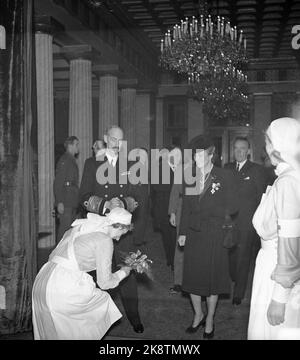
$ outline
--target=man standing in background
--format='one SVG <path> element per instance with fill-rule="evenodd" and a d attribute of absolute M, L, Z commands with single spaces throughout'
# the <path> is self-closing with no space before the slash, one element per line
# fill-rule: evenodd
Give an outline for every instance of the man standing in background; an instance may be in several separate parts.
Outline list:
<path fill-rule="evenodd" d="M 96 140 L 93 145 L 92 147 L 93 153 L 93 157 L 98 158 L 105 153 L 106 146 L 104 141 L 102 140 Z"/>
<path fill-rule="evenodd" d="M 174 294 L 181 293 L 182 289 L 181 290 L 183 271 L 184 251 L 184 247 L 180 246 L 177 241 L 179 229 L 179 226 L 181 218 L 182 198 L 183 185 L 181 180 L 180 184 L 175 182 L 174 183 L 171 190 L 169 202 L 169 208 L 168 212 L 170 217 L 170 224 L 174 227 L 176 227 L 176 240 L 174 260 L 174 285 L 170 289 L 170 293 Z M 170 152 L 169 160 L 169 164 L 174 171 L 175 172 L 179 171 L 182 172 L 182 178 L 183 180 L 185 166 L 184 165 L 180 148 L 176 147 Z"/>
<path fill-rule="evenodd" d="M 237 244 L 229 250 L 229 259 L 230 275 L 234 283 L 233 304 L 240 305 L 245 294 L 249 274 L 251 257 L 253 253 L 253 248 L 256 238 L 256 233 L 252 224 L 252 218 L 260 202 L 261 198 L 266 186 L 266 180 L 263 167 L 247 159 L 250 154 L 250 144 L 248 139 L 244 137 L 236 137 L 234 144 L 234 155 L 235 161 L 225 165 L 225 168 L 232 170 L 234 173 L 236 181 L 236 196 L 239 200 L 239 210 L 235 220 L 237 228 Z"/>
<path fill-rule="evenodd" d="M 59 224 L 57 234 L 57 243 L 60 241 L 64 234 L 70 227 L 76 216 L 78 205 L 78 197 L 79 189 L 78 185 L 79 179 L 79 169 L 76 161 L 76 157 L 79 153 L 79 139 L 75 136 L 70 136 L 64 141 L 65 152 L 58 161 L 56 168 L 56 173 L 54 183 L 55 206 L 56 206 L 59 219 Z"/>
<path fill-rule="evenodd" d="M 174 180 L 174 174 L 175 168 L 169 161 L 169 150 L 165 148 L 160 151 L 160 156 L 158 160 L 159 164 L 159 177 L 157 183 L 151 183 L 151 212 L 153 219 L 153 229 L 161 234 L 166 260 L 166 265 L 171 268 L 172 272 L 174 269 L 174 260 L 176 241 L 176 229 L 169 223 L 169 203 L 170 195 Z M 164 180 L 163 175 L 167 172 L 169 172 L 169 182 Z"/>
<path fill-rule="evenodd" d="M 130 169 L 130 163 L 125 159 L 120 159 L 123 155 L 119 154 L 121 149 L 121 144 L 123 140 L 123 130 L 117 126 L 113 126 L 104 134 L 104 139 L 107 149 L 101 155 L 92 161 L 86 161 L 80 187 L 80 203 L 87 212 L 92 212 L 100 215 L 104 215 L 116 207 L 122 207 L 133 213 L 138 206 L 141 207 L 144 205 L 142 186 L 130 184 L 128 177 L 129 172 L 119 170 L 121 165 L 127 162 L 127 169 Z M 131 272 L 129 276 L 121 282 L 119 289 L 124 309 L 128 319 L 132 326 L 134 331 L 141 334 L 144 330 L 140 317 L 138 307 L 138 294 L 135 273 Z M 122 262 L 122 256 L 121 252 L 135 252 L 142 241 L 143 240 L 136 229 L 132 234 L 129 234 L 118 243 L 114 243 L 114 261 L 116 266 Z M 136 221 L 134 213 L 133 218 L 134 222 Z M 144 226 L 138 228 L 144 229 Z M 106 183 L 103 182 L 106 178 Z"/>

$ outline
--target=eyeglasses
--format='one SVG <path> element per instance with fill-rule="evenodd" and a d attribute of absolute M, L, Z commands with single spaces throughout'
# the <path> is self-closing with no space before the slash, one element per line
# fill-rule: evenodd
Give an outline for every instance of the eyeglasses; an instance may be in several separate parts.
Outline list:
<path fill-rule="evenodd" d="M 108 137 L 109 139 L 114 142 L 119 142 L 123 140 L 115 137 L 109 136 Z"/>

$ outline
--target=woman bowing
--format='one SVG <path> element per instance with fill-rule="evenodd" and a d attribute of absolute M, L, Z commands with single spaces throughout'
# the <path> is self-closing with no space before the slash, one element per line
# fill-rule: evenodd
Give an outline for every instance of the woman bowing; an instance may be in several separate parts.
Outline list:
<path fill-rule="evenodd" d="M 88 213 L 87 218 L 74 221 L 71 229 L 67 231 L 62 239 L 50 255 L 48 262 L 41 268 L 34 282 L 32 297 L 34 338 L 38 340 L 98 340 L 102 338 L 113 323 L 120 319 L 122 315 L 109 295 L 105 290 L 116 287 L 130 272 L 131 268 L 126 266 L 113 273 L 111 271 L 113 248 L 113 239 L 117 240 L 131 229 L 131 214 L 123 208 L 115 208 L 106 217 Z M 97 282 L 100 288 L 96 288 L 93 278 L 86 273 L 96 269 L 97 275 Z"/>

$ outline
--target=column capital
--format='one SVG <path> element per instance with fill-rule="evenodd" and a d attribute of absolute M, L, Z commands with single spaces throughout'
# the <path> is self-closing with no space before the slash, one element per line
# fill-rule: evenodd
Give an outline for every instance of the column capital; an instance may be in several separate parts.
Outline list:
<path fill-rule="evenodd" d="M 155 96 L 157 93 L 157 87 L 151 87 L 147 88 L 141 88 L 137 89 L 137 93 L 140 95 L 143 94 L 147 94 Z"/>
<path fill-rule="evenodd" d="M 58 52 L 54 53 L 55 57 L 60 56 L 61 56 L 70 61 L 78 59 L 88 60 L 92 60 L 93 55 L 94 55 L 92 47 L 89 45 L 67 45 L 69 46 L 64 46 L 60 48 Z"/>
<path fill-rule="evenodd" d="M 136 79 L 119 79 L 119 87 L 121 90 L 128 89 L 134 89 L 136 90 L 138 86 L 138 80 Z"/>
<path fill-rule="evenodd" d="M 95 73 L 99 78 L 103 76 L 111 75 L 112 76 L 118 76 L 120 71 L 119 69 L 119 65 L 117 64 L 103 64 L 99 65 L 94 65 L 92 69 L 93 73 Z"/>
<path fill-rule="evenodd" d="M 52 35 L 56 32 L 60 31 L 64 31 L 64 26 L 52 17 L 47 15 L 36 15 L 34 18 L 34 29 L 35 33 L 40 33 Z"/>

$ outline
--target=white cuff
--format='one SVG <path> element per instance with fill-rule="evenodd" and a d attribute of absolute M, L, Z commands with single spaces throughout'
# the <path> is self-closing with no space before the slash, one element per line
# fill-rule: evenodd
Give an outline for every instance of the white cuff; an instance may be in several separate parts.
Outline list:
<path fill-rule="evenodd" d="M 293 238 L 300 237 L 300 219 L 290 219 L 288 220 L 278 219 L 278 233 L 279 237 L 288 238 Z"/>
<path fill-rule="evenodd" d="M 126 272 L 123 270 L 119 270 L 115 273 L 119 279 L 119 281 L 122 281 L 126 276 Z"/>
<path fill-rule="evenodd" d="M 280 303 L 287 303 L 292 289 L 290 288 L 285 288 L 280 284 L 275 282 L 275 283 L 272 296 L 272 300 L 273 300 Z"/>

